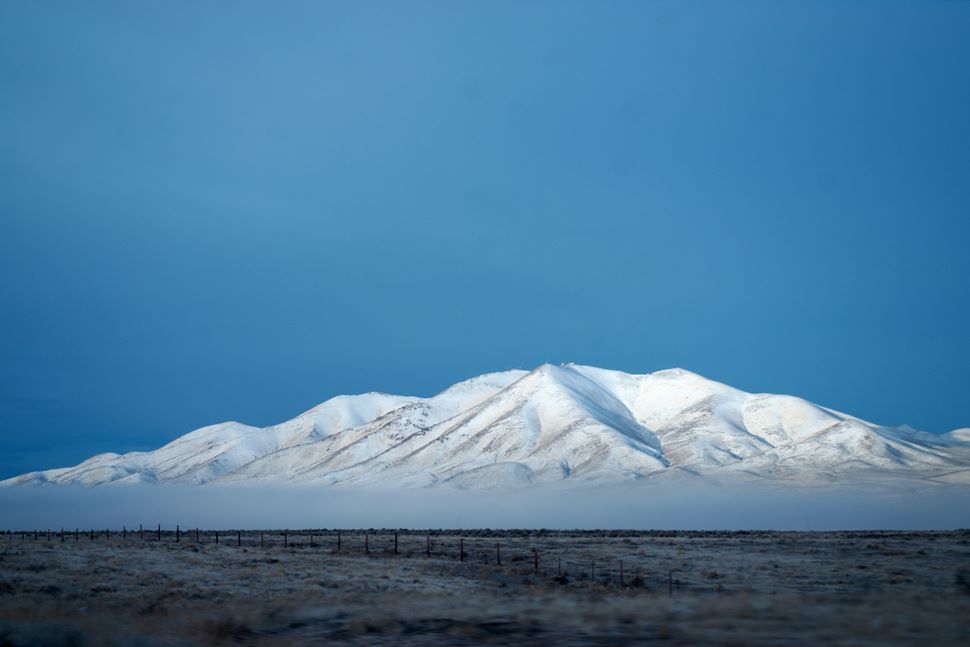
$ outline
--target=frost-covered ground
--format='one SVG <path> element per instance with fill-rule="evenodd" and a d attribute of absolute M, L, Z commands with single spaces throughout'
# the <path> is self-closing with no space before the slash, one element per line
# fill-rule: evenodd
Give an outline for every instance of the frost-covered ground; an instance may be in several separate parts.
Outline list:
<path fill-rule="evenodd" d="M 198 544 L 191 529 L 176 544 L 173 533 L 136 535 L 65 536 L 0 535 L 0 644 L 207 644 L 308 644 L 331 640 L 354 644 L 611 644 L 649 641 L 664 644 L 970 645 L 970 531 L 825 533 L 470 531 L 429 535 L 419 532 L 400 533 L 396 555 L 392 533 L 368 532 L 366 553 L 363 531 L 342 531 L 339 554 L 335 532 L 298 532 L 271 531 L 243 534 L 240 548 L 235 533 L 203 534 Z M 467 557 L 458 559 L 462 540 Z"/>

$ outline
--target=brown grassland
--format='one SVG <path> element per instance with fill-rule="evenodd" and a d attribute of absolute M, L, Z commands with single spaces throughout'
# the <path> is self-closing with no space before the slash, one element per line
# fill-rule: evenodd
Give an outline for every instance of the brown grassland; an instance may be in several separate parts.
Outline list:
<path fill-rule="evenodd" d="M 345 644 L 591 644 L 808 645 L 970 645 L 970 532 L 833 532 L 399 531 L 395 553 L 395 531 L 341 531 L 328 530 L 219 532 L 201 532 L 162 533 L 160 541 L 154 531 L 52 534 L 16 533 L 0 535 L 0 645 L 178 645 L 211 644 L 294 645 L 334 642 Z"/>

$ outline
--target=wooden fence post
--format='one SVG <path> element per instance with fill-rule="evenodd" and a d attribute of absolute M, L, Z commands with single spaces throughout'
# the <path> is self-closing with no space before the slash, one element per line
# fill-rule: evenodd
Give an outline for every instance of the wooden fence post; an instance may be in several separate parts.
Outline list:
<path fill-rule="evenodd" d="M 264 534 L 262 533 L 260 533 L 260 547 L 263 548 L 264 548 Z"/>
<path fill-rule="evenodd" d="M 199 530 L 198 526 L 195 530 L 195 539 L 196 543 L 199 543 L 200 533 L 199 535 Z"/>
<path fill-rule="evenodd" d="M 431 547 L 430 536 L 429 534 L 426 538 L 426 556 L 429 557 L 431 556 Z"/>
<path fill-rule="evenodd" d="M 624 579 L 623 560 L 619 560 L 619 574 L 620 586 L 623 587 L 624 585 Z"/>
<path fill-rule="evenodd" d="M 218 544 L 219 544 L 219 532 L 217 529 L 215 532 L 214 530 L 215 536 L 215 543 Z"/>
<path fill-rule="evenodd" d="M 161 533 L 160 524 L 158 524 L 157 531 L 157 541 L 161 542 Z"/>
<path fill-rule="evenodd" d="M 342 538 L 341 531 L 337 529 L 337 553 L 341 552 L 342 546 Z"/>
<path fill-rule="evenodd" d="M 535 549 L 533 549 L 534 557 L 534 574 L 537 575 L 539 574 L 539 560 L 538 551 Z"/>
<path fill-rule="evenodd" d="M 497 565 L 500 566 L 502 565 L 501 559 L 500 546 L 500 542 L 496 542 L 496 555 Z"/>
<path fill-rule="evenodd" d="M 288 531 L 284 530 L 283 534 L 284 542 L 284 548 L 288 548 Z"/>
<path fill-rule="evenodd" d="M 95 538 L 95 534 L 93 529 L 91 529 L 90 534 L 90 538 L 91 542 L 93 542 Z"/>
<path fill-rule="evenodd" d="M 237 547 L 240 547 L 241 545 L 241 530 L 238 530 L 237 528 Z"/>
<path fill-rule="evenodd" d="M 176 541 L 177 543 L 180 542 L 180 527 L 177 523 L 176 534 Z"/>
<path fill-rule="evenodd" d="M 366 532 L 365 535 L 365 554 L 369 554 L 369 536 Z"/>
<path fill-rule="evenodd" d="M 668 573 L 668 596 L 672 596 L 673 590 L 673 580 L 672 575 L 673 571 L 671 569 Z"/>
<path fill-rule="evenodd" d="M 62 527 L 60 535 L 60 539 L 61 543 L 64 543 L 65 539 L 65 532 L 63 527 Z"/>
<path fill-rule="evenodd" d="M 465 557 L 464 545 L 464 541 L 463 537 L 461 537 L 459 546 L 460 550 L 459 554 L 460 562 L 463 562 Z"/>
<path fill-rule="evenodd" d="M 396 531 L 394 534 L 394 554 L 397 555 L 399 554 L 398 543 L 398 534 Z"/>
<path fill-rule="evenodd" d="M 79 528 L 76 527 L 75 536 L 75 542 L 76 544 L 79 540 Z"/>
<path fill-rule="evenodd" d="M 127 537 L 127 531 L 126 526 L 123 526 L 123 541 L 126 541 Z"/>

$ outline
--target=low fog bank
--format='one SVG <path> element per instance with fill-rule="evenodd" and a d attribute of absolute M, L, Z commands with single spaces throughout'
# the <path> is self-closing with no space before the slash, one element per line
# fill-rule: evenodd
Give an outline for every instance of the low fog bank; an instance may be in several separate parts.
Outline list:
<path fill-rule="evenodd" d="M 966 488 L 936 488 L 913 493 L 885 492 L 855 488 L 825 488 L 798 490 L 773 490 L 750 487 L 621 487 L 584 491 L 551 488 L 499 493 L 474 493 L 450 490 L 355 491 L 322 487 L 288 487 L 222 486 L 182 487 L 153 485 L 86 488 L 47 486 L 0 488 L 0 529 L 101 528 L 173 527 L 218 529 L 245 528 L 453 528 L 704 529 L 847 530 L 882 529 L 949 529 L 970 527 L 970 491 Z"/>

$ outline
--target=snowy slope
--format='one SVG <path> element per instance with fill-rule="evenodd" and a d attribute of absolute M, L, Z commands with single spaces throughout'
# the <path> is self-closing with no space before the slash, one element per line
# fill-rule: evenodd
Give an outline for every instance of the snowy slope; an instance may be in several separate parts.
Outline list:
<path fill-rule="evenodd" d="M 690 476 L 719 482 L 725 479 L 752 479 L 796 485 L 863 480 L 885 482 L 907 480 L 970 484 L 970 428 L 939 435 L 877 425 L 790 396 L 747 393 L 678 368 L 640 375 L 576 365 L 543 365 L 532 371 L 489 373 L 457 384 L 428 399 L 375 393 L 336 397 L 288 421 L 262 429 L 230 421 L 193 431 L 154 451 L 98 455 L 74 467 L 29 473 L 0 483 L 6 486 L 31 483 L 82 484 L 157 482 L 180 483 L 304 483 L 351 486 L 446 486 L 475 489 L 517 487 L 556 483 L 581 485 Z"/>

